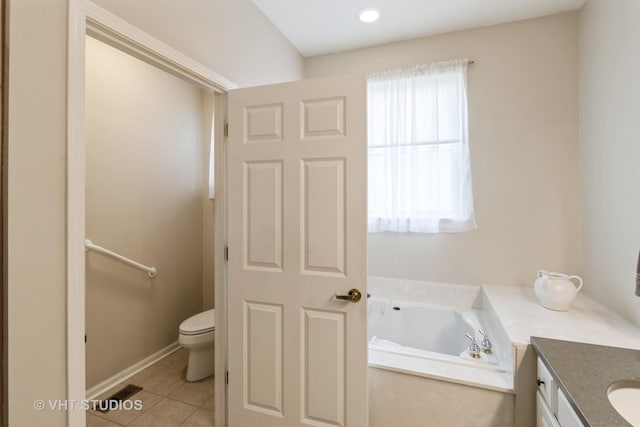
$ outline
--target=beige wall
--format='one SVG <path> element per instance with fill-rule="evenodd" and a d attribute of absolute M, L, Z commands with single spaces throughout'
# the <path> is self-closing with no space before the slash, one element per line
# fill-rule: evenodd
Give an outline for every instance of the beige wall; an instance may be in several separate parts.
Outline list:
<path fill-rule="evenodd" d="M 578 13 L 569 13 L 541 18 L 310 58 L 306 62 L 306 77 L 384 70 L 463 57 L 477 61 L 468 70 L 470 144 L 477 230 L 459 234 L 369 234 L 369 271 L 370 275 L 471 284 L 490 283 L 531 287 L 538 268 L 576 273 L 580 269 L 579 238 L 578 119 L 577 96 Z"/>
<path fill-rule="evenodd" d="M 8 213 L 7 293 L 8 407 L 8 426 L 33 425 L 64 426 L 66 416 L 64 411 L 34 411 L 32 402 L 37 399 L 63 399 L 65 395 L 66 372 L 65 365 L 65 261 L 65 90 L 66 0 L 14 0 L 8 2 L 8 133 Z"/>
<path fill-rule="evenodd" d="M 33 406 L 34 399 L 64 399 L 66 391 L 66 340 L 65 333 L 66 305 L 65 235 L 66 141 L 66 64 L 67 0 L 8 0 L 8 45 L 9 51 L 8 80 L 8 215 L 7 293 L 8 327 L 8 418 L 10 426 L 65 426 L 65 411 L 35 411 Z M 201 43 L 208 54 L 198 59 L 216 71 L 239 84 L 251 85 L 299 78 L 301 59 L 288 42 L 271 27 L 249 0 L 200 1 L 213 6 L 204 9 L 181 6 L 179 11 L 173 10 L 174 1 L 139 0 L 135 2 L 121 2 L 120 16 L 142 27 L 147 20 L 167 25 L 163 34 L 165 43 L 182 50 L 186 32 Z M 175 23 L 171 17 L 180 12 L 181 20 Z M 204 21 L 207 26 L 193 24 Z"/>
<path fill-rule="evenodd" d="M 232 80 L 241 86 L 249 86 L 295 80 L 301 77 L 303 69 L 303 57 L 255 6 L 250 0 L 190 0 L 186 3 L 182 1 L 170 0 L 95 0 L 96 4 L 125 19 L 137 27 L 205 64 L 223 76 Z"/>
<path fill-rule="evenodd" d="M 213 265 L 213 258 L 203 259 L 203 248 L 212 246 L 212 236 L 206 239 L 203 232 L 206 208 L 212 205 L 205 194 L 207 149 L 211 117 L 205 118 L 204 98 L 213 98 L 194 86 L 87 36 L 86 63 L 87 158 L 86 215 L 86 234 L 93 242 L 144 264 L 155 266 L 160 273 L 152 280 L 143 272 L 97 253 L 88 253 L 86 273 L 87 388 L 93 386 L 176 341 L 180 322 L 203 309 L 203 285 L 213 289 L 213 280 L 203 284 L 203 268 Z M 207 223 L 211 225 L 213 217 L 210 212 Z"/>
<path fill-rule="evenodd" d="M 637 52 L 640 29 L 637 24 L 640 17 L 640 3 L 636 0 L 621 0 L 615 1 L 589 0 L 583 8 L 580 19 L 580 128 L 582 191 L 583 241 L 582 250 L 585 291 L 640 326 L 640 298 L 634 296 L 636 266 L 640 244 L 640 144 L 638 140 L 640 125 L 638 118 L 640 91 L 637 72 L 640 62 Z"/>

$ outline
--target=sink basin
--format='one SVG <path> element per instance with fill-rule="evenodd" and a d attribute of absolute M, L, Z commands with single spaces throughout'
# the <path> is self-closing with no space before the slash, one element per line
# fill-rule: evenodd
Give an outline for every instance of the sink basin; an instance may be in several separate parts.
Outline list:
<path fill-rule="evenodd" d="M 607 392 L 609 401 L 617 412 L 628 422 L 633 426 L 640 426 L 640 381 L 619 381 L 611 385 Z"/>

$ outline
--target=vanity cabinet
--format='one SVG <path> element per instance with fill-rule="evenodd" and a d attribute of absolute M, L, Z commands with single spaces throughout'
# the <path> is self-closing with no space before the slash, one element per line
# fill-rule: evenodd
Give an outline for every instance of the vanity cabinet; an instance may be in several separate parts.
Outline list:
<path fill-rule="evenodd" d="M 559 427 L 558 422 L 551 411 L 547 402 L 545 401 L 540 392 L 537 392 L 537 427 Z"/>
<path fill-rule="evenodd" d="M 536 400 L 537 404 L 537 427 L 584 427 L 568 400 L 563 391 L 559 388 L 556 380 L 551 374 L 540 358 L 537 359 L 537 379 L 538 387 Z"/>

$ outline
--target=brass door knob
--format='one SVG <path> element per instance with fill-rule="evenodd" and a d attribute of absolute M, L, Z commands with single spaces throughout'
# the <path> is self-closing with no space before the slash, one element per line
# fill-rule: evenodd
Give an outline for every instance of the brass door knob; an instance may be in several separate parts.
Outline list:
<path fill-rule="evenodd" d="M 361 300 L 362 296 L 361 292 L 357 289 L 351 289 L 348 293 L 347 295 L 340 295 L 336 294 L 335 296 L 337 299 L 350 301 L 355 303 Z"/>

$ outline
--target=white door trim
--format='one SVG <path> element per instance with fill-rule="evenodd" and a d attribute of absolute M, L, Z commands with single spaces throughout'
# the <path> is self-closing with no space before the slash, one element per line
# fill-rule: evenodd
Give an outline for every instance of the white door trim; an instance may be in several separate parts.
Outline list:
<path fill-rule="evenodd" d="M 223 93 L 238 86 L 196 61 L 87 0 L 68 0 L 67 137 L 67 300 L 67 399 L 79 402 L 86 398 L 86 379 L 84 338 L 85 330 L 85 208 L 85 165 L 85 38 L 87 34 L 210 91 Z M 217 175 L 215 212 L 217 225 L 223 223 L 225 188 L 221 171 Z M 226 337 L 226 313 L 223 304 L 219 304 L 216 313 L 216 340 L 224 344 Z M 216 408 L 226 408 L 224 375 L 217 375 L 215 380 L 216 396 Z M 86 427 L 86 417 L 84 411 L 76 409 L 67 413 L 67 426 L 72 427 Z M 224 345 L 217 345 L 216 350 L 216 368 L 226 366 L 226 350 Z M 223 283 L 224 275 L 216 273 L 216 298 L 224 295 Z M 225 410 L 217 410 L 215 424 L 221 426 L 226 425 Z M 216 271 L 224 269 L 224 261 L 218 250 L 215 258 Z M 224 238 L 224 233 L 216 233 L 216 249 L 222 245 L 217 241 Z"/>

